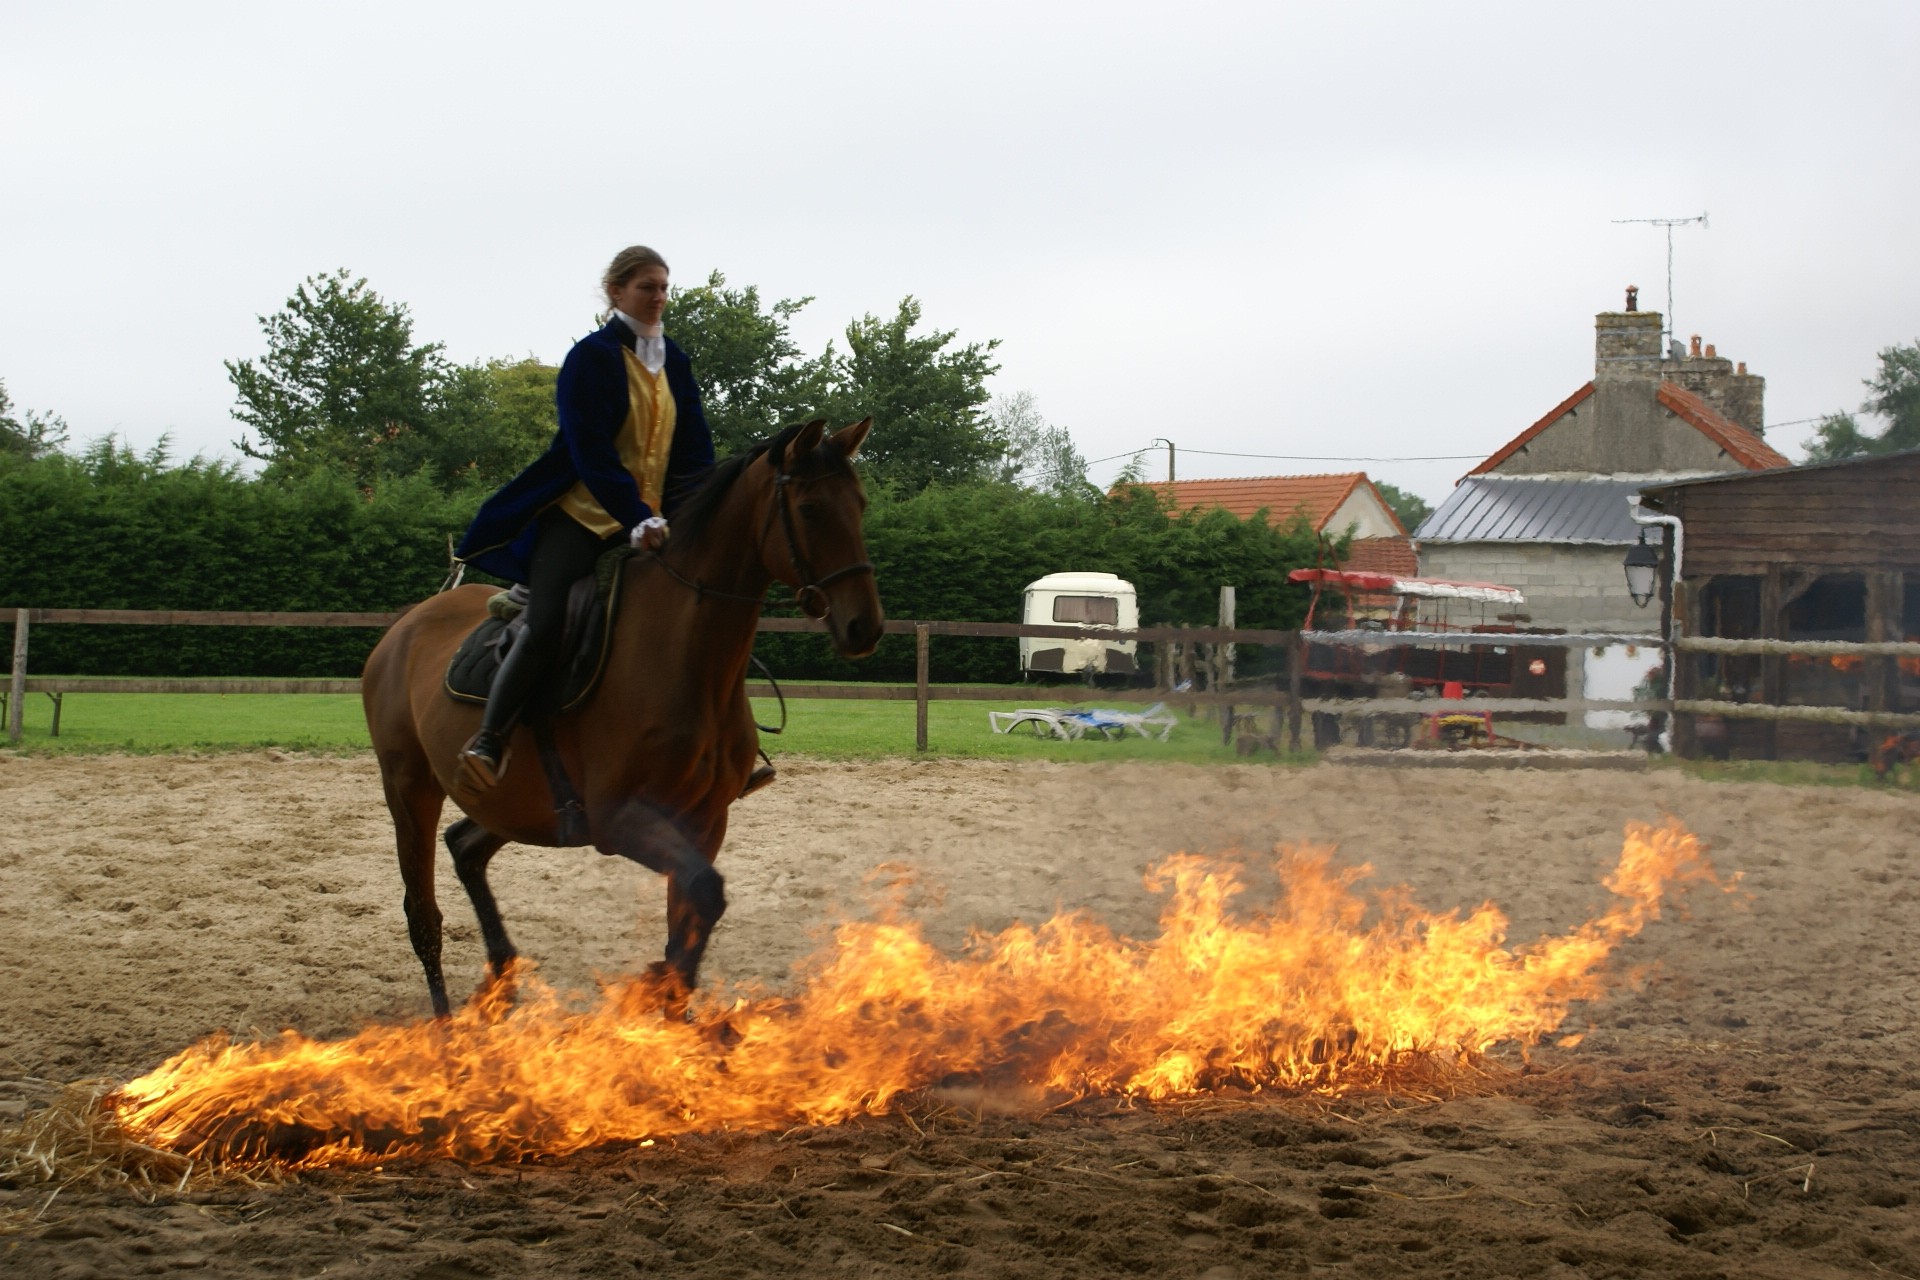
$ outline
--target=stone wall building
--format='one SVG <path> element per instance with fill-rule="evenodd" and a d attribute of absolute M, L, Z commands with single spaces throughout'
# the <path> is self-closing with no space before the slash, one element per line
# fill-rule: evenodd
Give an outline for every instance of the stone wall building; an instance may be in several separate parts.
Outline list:
<path fill-rule="evenodd" d="M 1650 484 L 1791 465 L 1763 440 L 1764 380 L 1695 339 L 1662 350 L 1662 316 L 1638 310 L 1634 291 L 1629 289 L 1626 310 L 1597 315 L 1594 377 L 1467 474 L 1414 534 L 1422 575 L 1515 585 L 1528 597 L 1522 621 L 1530 627 L 1572 631 L 1657 632 L 1659 616 L 1633 604 L 1624 587 L 1623 553 L 1643 532 L 1630 518 L 1628 498 Z"/>

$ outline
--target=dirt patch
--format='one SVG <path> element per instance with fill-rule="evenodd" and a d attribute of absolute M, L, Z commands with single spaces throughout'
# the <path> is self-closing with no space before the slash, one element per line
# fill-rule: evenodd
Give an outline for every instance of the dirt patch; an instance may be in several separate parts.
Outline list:
<path fill-rule="evenodd" d="M 1077 906 L 1130 933 L 1150 933 L 1157 902 L 1139 882 L 1147 863 L 1176 848 L 1265 848 L 1282 841 L 1333 841 L 1431 906 L 1501 903 L 1519 940 L 1577 925 L 1598 908 L 1625 821 L 1675 814 L 1710 842 L 1722 870 L 1745 872 L 1744 896 L 1700 900 L 1622 948 L 1618 994 L 1577 1013 L 1581 1045 L 1507 1060 L 1451 1098 L 1221 1099 L 1155 1109 L 1094 1103 L 1038 1117 L 1003 1113 L 972 1096 L 928 1096 L 903 1117 L 776 1135 L 712 1135 L 522 1167 L 425 1165 L 303 1175 L 288 1186 L 199 1191 L 146 1204 L 123 1191 L 69 1189 L 44 1208 L 38 1228 L 0 1241 L 0 1268 L 21 1276 L 132 1275 L 183 1269 L 218 1275 L 541 1276 L 660 1270 L 701 1277 L 775 1273 L 1238 1276 L 1330 1270 L 1359 1275 L 1920 1275 L 1920 1230 L 1907 1197 L 1920 1172 L 1920 893 L 1912 797 L 1850 790 L 1704 784 L 1670 773 L 1492 773 L 894 762 L 786 764 L 777 786 L 739 805 L 723 862 L 732 906 L 710 953 L 710 978 L 779 982 L 831 924 L 877 891 L 902 895 L 937 943 Z M 405 936 L 390 838 L 372 761 L 258 757 L 1 759 L 0 928 L 0 1108 L 34 1104 L 48 1080 L 135 1075 L 204 1034 L 295 1026 L 319 1036 L 425 1013 L 425 989 Z M 509 848 L 496 863 L 496 889 L 518 944 L 558 984 L 581 986 L 657 957 L 665 892 L 651 875 L 592 853 Z M 457 884 L 443 865 L 449 975 L 457 991 L 479 977 L 482 948 Z M 49 1191 L 27 1183 L 0 1191 L 0 1210 L 30 1217 Z"/>

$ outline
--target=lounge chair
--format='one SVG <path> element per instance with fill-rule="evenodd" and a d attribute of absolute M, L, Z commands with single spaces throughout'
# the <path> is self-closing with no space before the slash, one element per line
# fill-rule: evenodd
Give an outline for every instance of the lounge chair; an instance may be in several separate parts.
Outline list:
<path fill-rule="evenodd" d="M 1093 732 L 1108 740 L 1124 737 L 1129 731 L 1165 742 L 1178 717 L 1166 709 L 1164 703 L 1157 703 L 1137 712 L 1122 711 L 1108 708 L 1031 708 L 989 713 L 990 725 L 995 733 L 1008 733 L 1024 725 L 1038 736 L 1052 736 L 1072 741 Z"/>
<path fill-rule="evenodd" d="M 1084 726 L 1069 719 L 1071 713 L 1061 708 L 1029 708 L 1010 711 L 989 712 L 991 732 L 1005 734 L 1025 726 L 1036 736 L 1051 736 L 1067 740 L 1078 738 L 1084 731 Z"/>

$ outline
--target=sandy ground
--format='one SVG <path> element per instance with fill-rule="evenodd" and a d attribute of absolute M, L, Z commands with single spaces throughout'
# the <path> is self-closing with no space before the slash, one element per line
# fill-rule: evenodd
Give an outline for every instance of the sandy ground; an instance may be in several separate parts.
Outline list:
<path fill-rule="evenodd" d="M 68 1189 L 31 1230 L 0 1238 L 0 1274 L 25 1277 L 160 1274 L 412 1277 L 761 1274 L 1249 1277 L 1270 1274 L 1493 1276 L 1920 1276 L 1920 864 L 1911 794 L 1702 783 L 1671 773 L 1055 766 L 905 761 L 870 764 L 787 763 L 777 786 L 740 804 L 723 862 L 732 906 L 709 955 L 710 978 L 778 981 L 888 861 L 919 867 L 908 902 L 939 943 L 1074 905 L 1129 933 L 1151 932 L 1155 902 L 1139 884 L 1145 864 L 1172 850 L 1331 840 L 1432 907 L 1500 902 L 1520 941 L 1591 916 L 1626 821 L 1675 814 L 1710 842 L 1721 870 L 1745 872 L 1744 895 L 1696 897 L 1690 917 L 1659 921 L 1616 958 L 1646 978 L 1575 1014 L 1589 1037 L 1450 1099 L 1219 1099 L 1159 1108 L 1090 1103 L 1034 1118 L 926 1104 L 911 1115 L 780 1135 L 716 1135 L 511 1168 L 431 1164 L 305 1174 L 284 1187 L 206 1189 L 145 1204 L 119 1189 Z M 294 1026 L 319 1036 L 425 1013 L 425 988 L 406 940 L 386 819 L 371 759 L 239 758 L 0 759 L 0 1124 L 46 1095 L 41 1081 L 138 1074 L 206 1033 Z M 557 983 L 582 985 L 657 957 L 664 890 L 648 873 L 594 854 L 509 848 L 494 881 L 517 942 Z M 469 908 L 443 865 L 450 980 L 464 991 L 483 963 Z M 43 1184 L 0 1185 L 0 1212 L 39 1206 Z"/>

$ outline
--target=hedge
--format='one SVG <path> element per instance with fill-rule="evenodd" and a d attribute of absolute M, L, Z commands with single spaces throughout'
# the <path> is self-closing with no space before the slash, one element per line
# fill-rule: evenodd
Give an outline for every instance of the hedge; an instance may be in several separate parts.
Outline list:
<path fill-rule="evenodd" d="M 393 481 L 368 494 L 336 476 L 289 483 L 252 480 L 230 467 L 197 462 L 171 467 L 108 448 L 75 457 L 0 458 L 0 604 L 73 608 L 395 611 L 435 591 L 446 573 L 448 539 L 463 530 L 482 493 L 445 494 L 423 480 Z M 1213 622 L 1219 586 L 1236 585 L 1240 626 L 1291 627 L 1304 615 L 1305 592 L 1285 582 L 1287 569 L 1314 562 L 1315 537 L 1298 519 L 1282 529 L 1217 510 L 1170 517 L 1150 489 L 1109 496 L 1062 496 L 986 484 L 932 488 L 910 495 L 874 490 L 866 524 L 868 547 L 889 617 L 1017 622 L 1025 584 L 1050 572 L 1106 570 L 1135 583 L 1144 624 Z M 33 636 L 31 668 L 42 673 L 162 676 L 356 677 L 378 633 L 359 629 L 60 626 L 45 627 Z M 914 663 L 911 638 L 889 637 L 875 656 L 856 665 L 836 658 L 820 636 L 763 635 L 757 652 L 784 678 L 910 680 Z M 942 639 L 934 648 L 934 678 L 941 681 L 1003 681 L 1018 678 L 1015 641 Z M 768 613 L 791 613 L 777 587 Z"/>

